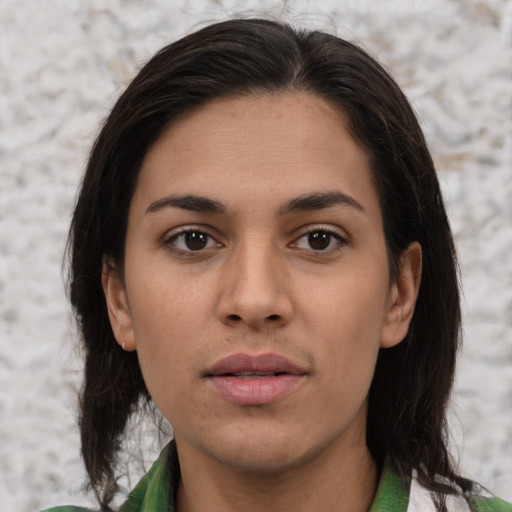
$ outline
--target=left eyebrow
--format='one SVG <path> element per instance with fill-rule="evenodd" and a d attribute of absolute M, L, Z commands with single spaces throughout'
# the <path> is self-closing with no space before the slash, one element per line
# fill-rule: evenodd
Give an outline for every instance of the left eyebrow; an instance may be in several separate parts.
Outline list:
<path fill-rule="evenodd" d="M 279 215 L 285 215 L 289 213 L 296 212 L 323 209 L 338 205 L 349 206 L 363 212 L 365 211 L 362 205 L 357 200 L 350 196 L 339 191 L 328 191 L 330 192 L 308 194 L 295 198 L 284 204 L 279 211 Z"/>
<path fill-rule="evenodd" d="M 160 199 L 150 204 L 146 210 L 146 214 L 150 213 L 154 213 L 166 208 L 176 208 L 193 211 L 201 212 L 222 214 L 226 212 L 226 209 L 224 205 L 218 201 L 205 197 L 194 195 L 172 195 Z"/>

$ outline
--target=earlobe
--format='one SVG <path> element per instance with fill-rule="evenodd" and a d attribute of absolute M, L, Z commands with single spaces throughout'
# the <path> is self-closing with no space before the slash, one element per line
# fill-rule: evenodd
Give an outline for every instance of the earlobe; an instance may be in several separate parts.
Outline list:
<path fill-rule="evenodd" d="M 124 350 L 129 351 L 135 350 L 136 346 L 133 329 L 133 324 L 124 284 L 118 270 L 113 262 L 105 257 L 103 262 L 102 273 L 102 285 L 105 297 L 111 327 L 117 342 Z"/>
<path fill-rule="evenodd" d="M 420 286 L 422 267 L 422 252 L 421 247 L 418 242 L 412 242 L 402 254 L 400 260 L 400 269 L 399 274 L 390 291 L 388 302 L 388 309 L 382 331 L 381 344 L 381 348 L 389 348 L 396 345 L 402 341 L 407 334 L 414 310 Z"/>

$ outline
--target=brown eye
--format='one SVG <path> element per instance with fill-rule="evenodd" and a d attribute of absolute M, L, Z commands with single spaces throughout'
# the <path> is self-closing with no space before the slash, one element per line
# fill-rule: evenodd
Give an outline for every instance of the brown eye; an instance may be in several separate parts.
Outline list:
<path fill-rule="evenodd" d="M 222 246 L 213 237 L 202 231 L 191 229 L 187 229 L 171 237 L 166 241 L 166 245 L 182 253 L 198 252 Z"/>
<path fill-rule="evenodd" d="M 305 233 L 293 242 L 291 246 L 295 248 L 307 251 L 322 252 L 330 253 L 335 250 L 347 244 L 347 240 L 337 233 L 328 229 L 314 229 Z"/>
<path fill-rule="evenodd" d="M 314 250 L 318 250 L 318 251 L 327 249 L 330 245 L 332 236 L 331 233 L 324 231 L 313 232 L 308 234 L 308 242 L 310 247 Z"/>
<path fill-rule="evenodd" d="M 194 232 L 188 232 L 184 234 L 184 242 L 189 250 L 196 251 L 203 249 L 207 246 L 208 242 L 208 236 L 204 233 L 198 232 L 192 231 Z"/>

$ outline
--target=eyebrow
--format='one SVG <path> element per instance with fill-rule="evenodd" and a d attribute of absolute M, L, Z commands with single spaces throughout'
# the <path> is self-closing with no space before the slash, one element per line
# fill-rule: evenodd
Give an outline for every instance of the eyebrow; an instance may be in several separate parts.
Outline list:
<path fill-rule="evenodd" d="M 199 212 L 213 213 L 222 214 L 226 212 L 226 208 L 221 202 L 205 197 L 193 195 L 172 195 L 160 199 L 150 204 L 145 213 L 154 213 L 166 208 L 170 207 Z"/>
<path fill-rule="evenodd" d="M 279 213 L 280 215 L 284 215 L 295 212 L 315 210 L 319 210 L 339 205 L 352 207 L 362 212 L 366 211 L 357 200 L 350 196 L 339 191 L 329 191 L 329 192 L 306 194 L 293 199 L 288 202 L 280 208 Z"/>
<path fill-rule="evenodd" d="M 317 210 L 319 210 L 339 205 L 349 206 L 358 210 L 364 212 L 363 206 L 356 200 L 352 197 L 339 191 L 329 191 L 329 192 L 306 194 L 293 199 L 284 204 L 277 212 L 280 216 L 295 212 Z M 189 194 L 187 195 L 173 195 L 162 198 L 150 204 L 146 210 L 146 214 L 158 212 L 166 208 L 178 208 L 191 211 L 220 214 L 226 214 L 226 207 L 219 201 L 206 197 Z"/>

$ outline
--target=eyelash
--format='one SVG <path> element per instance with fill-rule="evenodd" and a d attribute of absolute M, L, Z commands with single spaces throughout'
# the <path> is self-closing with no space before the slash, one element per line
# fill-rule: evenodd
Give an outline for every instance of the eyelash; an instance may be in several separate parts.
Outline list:
<path fill-rule="evenodd" d="M 342 236 L 336 231 L 329 227 L 323 226 L 305 229 L 289 246 L 298 250 L 311 251 L 317 254 L 324 253 L 330 253 L 348 244 L 348 240 Z M 205 250 L 212 248 L 207 246 L 212 242 L 216 242 L 213 248 L 220 248 L 224 245 L 216 241 L 214 237 L 207 233 L 204 229 L 193 226 L 181 228 L 179 232 L 173 234 L 164 240 L 164 245 L 170 248 L 175 252 L 181 255 L 190 256 L 202 254 Z M 305 238 L 320 233 L 327 234 L 328 247 L 316 249 L 310 246 L 312 241 L 308 240 L 310 248 L 303 248 L 298 246 L 298 242 Z M 188 246 L 185 248 L 181 248 L 176 245 L 181 238 L 186 245 L 185 237 L 196 233 L 207 244 L 203 247 L 193 249 Z M 330 247 L 333 237 L 337 242 L 336 247 Z M 319 238 L 320 243 L 326 239 Z"/>
<path fill-rule="evenodd" d="M 311 247 L 302 250 L 308 250 L 312 251 L 317 254 L 331 252 L 341 248 L 349 243 L 347 239 L 339 234 L 336 230 L 326 226 L 317 226 L 312 229 L 308 228 L 298 237 L 292 242 L 291 246 L 296 248 L 300 250 L 303 248 L 298 247 L 298 242 L 302 239 L 308 238 L 312 235 L 320 233 L 328 234 L 330 246 L 333 237 L 337 242 L 336 247 L 329 247 L 321 249 L 315 249 Z M 310 245 L 310 241 L 308 241 Z"/>
<path fill-rule="evenodd" d="M 222 244 L 218 242 L 202 228 L 191 226 L 185 228 L 181 228 L 179 232 L 173 234 L 164 240 L 164 245 L 170 248 L 175 252 L 187 256 L 192 256 L 203 252 L 212 247 L 205 247 L 196 249 L 186 248 L 181 248 L 177 246 L 177 242 L 182 238 L 186 245 L 185 236 L 195 234 L 199 235 L 205 239 L 207 245 L 215 241 L 215 247 L 222 247 Z"/>

